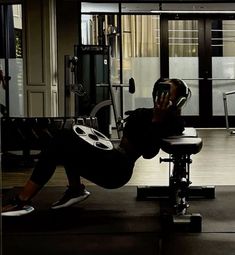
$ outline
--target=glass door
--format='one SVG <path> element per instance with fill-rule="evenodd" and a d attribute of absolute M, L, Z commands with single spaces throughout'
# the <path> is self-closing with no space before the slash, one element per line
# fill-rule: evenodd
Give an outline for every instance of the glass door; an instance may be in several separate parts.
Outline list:
<path fill-rule="evenodd" d="M 235 91 L 235 19 L 231 20 L 216 19 L 212 19 L 210 22 L 210 29 L 211 27 L 210 36 L 210 44 L 212 52 L 212 88 L 213 116 L 217 117 L 220 116 L 224 116 L 224 110 L 222 96 L 224 92 Z M 228 102 L 228 109 L 230 117 L 235 115 L 235 95 L 232 95 L 227 98 Z"/>
<path fill-rule="evenodd" d="M 223 93 L 235 90 L 235 20 L 230 16 L 226 19 L 218 19 L 199 17 L 196 16 L 191 18 L 175 16 L 174 18 L 167 16 L 163 19 L 161 30 L 164 30 L 164 26 L 167 27 L 167 32 L 161 45 L 167 45 L 167 51 L 163 57 L 166 64 L 163 71 L 164 77 L 177 78 L 185 80 L 192 92 L 192 96 L 181 112 L 185 117 L 187 124 L 200 127 L 225 127 L 225 116 L 223 102 Z M 235 103 L 234 96 L 230 96 L 228 99 L 229 112 L 231 123 L 234 123 L 235 107 Z"/>
<path fill-rule="evenodd" d="M 142 6 L 120 6 L 115 9 L 109 8 L 109 13 L 99 12 L 98 5 L 91 14 L 83 13 L 82 33 L 83 43 L 96 44 L 104 43 L 111 46 L 112 51 L 111 58 L 111 83 L 128 83 L 129 78 L 134 77 L 136 88 L 135 94 L 131 95 L 124 89 L 120 106 L 122 112 L 140 107 L 152 107 L 151 91 L 154 83 L 158 78 L 179 78 L 185 80 L 193 94 L 182 110 L 187 125 L 198 127 L 225 127 L 225 121 L 223 101 L 223 93 L 235 90 L 235 16 L 230 14 L 203 14 L 195 13 L 191 14 L 183 13 L 157 13 L 149 12 Z M 232 126 L 235 118 L 235 101 L 232 94 L 228 99 L 228 109 Z"/>
<path fill-rule="evenodd" d="M 119 84 L 125 85 L 120 90 L 114 86 L 114 94 L 117 105 L 118 115 L 122 116 L 127 111 L 135 109 L 139 107 L 152 107 L 153 102 L 151 97 L 153 85 L 160 76 L 160 15 L 154 15 L 134 14 L 126 11 L 124 15 L 117 14 L 117 9 L 115 4 L 110 5 L 106 13 L 104 7 L 99 14 L 99 5 L 90 5 L 84 4 L 81 17 L 82 21 L 81 34 L 81 44 L 104 45 L 109 45 L 111 50 L 110 59 L 111 64 L 110 77 L 112 85 Z M 129 92 L 128 84 L 131 77 L 135 82 L 135 94 Z"/>
<path fill-rule="evenodd" d="M 0 94 L 1 116 L 19 117 L 24 116 L 24 105 L 23 98 L 24 94 L 23 87 L 23 63 L 22 30 L 22 5 L 12 5 L 4 4 L 0 6 L 0 68 L 1 72 L 4 77 L 4 86 L 2 81 L 0 84 Z"/>
<path fill-rule="evenodd" d="M 182 110 L 182 115 L 199 116 L 199 55 L 198 57 L 199 51 L 199 31 L 198 20 L 168 20 L 168 33 L 169 67 L 169 78 L 180 78 L 184 80 L 188 85 L 192 93 L 191 98 L 186 105 Z"/>
<path fill-rule="evenodd" d="M 123 81 L 127 83 L 129 78 L 132 77 L 135 79 L 136 90 L 134 95 L 130 96 L 129 92 L 124 93 L 124 106 L 125 110 L 132 110 L 139 107 L 152 107 L 153 104 L 151 95 L 154 83 L 160 78 L 160 15 L 122 15 L 122 66 Z"/>

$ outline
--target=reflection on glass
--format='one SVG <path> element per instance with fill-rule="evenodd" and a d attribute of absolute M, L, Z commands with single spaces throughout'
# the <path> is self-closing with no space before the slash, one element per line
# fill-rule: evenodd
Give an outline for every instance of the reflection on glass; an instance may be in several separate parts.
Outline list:
<path fill-rule="evenodd" d="M 7 18 L 3 21 L 9 25 L 5 27 L 7 31 L 4 30 L 0 31 L 0 37 L 7 38 L 6 43 L 8 52 L 1 52 L 0 61 L 0 68 L 3 72 L 4 76 L 8 75 L 10 77 L 9 82 L 8 91 L 9 89 L 9 107 L 8 111 L 10 117 L 17 117 L 24 116 L 24 111 L 23 107 L 24 105 L 24 101 L 23 94 L 24 96 L 23 85 L 23 61 L 22 32 L 22 5 L 8 5 L 4 6 L 0 6 L 0 7 L 6 9 L 1 9 L 0 19 Z M 3 107 L 7 109 L 8 108 L 7 101 L 7 91 L 0 86 L 0 102 Z M 6 73 L 5 56 L 10 56 L 7 60 L 9 70 L 7 71 L 10 73 Z M 4 10 L 7 14 L 6 16 L 2 15 Z M 3 34 L 5 31 L 7 34 Z"/>
<path fill-rule="evenodd" d="M 169 56 L 172 57 L 197 57 L 198 55 L 198 21 L 196 20 L 181 20 L 177 21 L 169 21 L 168 26 L 169 24 Z"/>
<path fill-rule="evenodd" d="M 160 23 L 158 14 L 154 16 L 142 15 L 124 15 L 122 18 L 122 41 L 123 63 L 123 78 L 124 82 L 128 82 L 129 78 L 132 77 L 135 79 L 136 89 L 134 96 L 129 96 L 131 95 L 125 92 L 125 109 L 133 109 L 137 107 L 151 107 L 152 105 L 151 93 L 153 85 L 160 76 Z"/>
<path fill-rule="evenodd" d="M 13 5 L 13 14 L 14 24 L 15 40 L 15 44 L 16 58 L 10 59 L 9 64 L 10 75 L 11 77 L 9 89 L 10 99 L 10 116 L 24 116 L 23 107 L 24 102 L 23 97 L 24 93 L 23 88 L 23 57 L 22 36 L 22 6 L 20 5 Z"/>
<path fill-rule="evenodd" d="M 136 92 L 133 96 L 129 93 L 127 88 L 124 88 L 124 111 L 132 109 L 141 106 L 152 106 L 151 92 L 154 83 L 160 76 L 160 61 L 159 57 L 160 53 L 160 24 L 158 15 L 151 16 L 145 15 L 123 15 L 121 19 L 121 26 L 117 15 L 109 14 L 98 14 L 94 15 L 86 14 L 82 14 L 82 44 L 88 44 L 99 45 L 101 44 L 110 45 L 111 55 L 111 83 L 120 83 L 120 50 L 122 46 L 122 81 L 124 84 L 128 84 L 130 78 L 133 77 L 136 85 Z M 120 45 L 120 33 L 122 33 L 122 45 Z M 119 98 L 118 90 L 115 90 L 115 94 Z"/>
<path fill-rule="evenodd" d="M 183 109 L 182 112 L 183 115 L 199 115 L 199 106 L 198 75 L 198 20 L 171 20 L 168 21 L 169 51 L 169 74 L 170 78 L 177 78 L 184 79 L 187 84 L 192 92 L 192 95 L 190 99 Z"/>
<path fill-rule="evenodd" d="M 111 13 L 118 12 L 119 10 L 118 3 L 98 3 L 82 2 L 81 5 L 81 12 L 84 13 L 105 13 Z"/>
<path fill-rule="evenodd" d="M 110 78 L 111 84 L 120 84 L 120 28 L 119 21 L 117 15 L 111 14 L 92 14 L 94 15 L 86 14 L 82 14 L 82 27 L 81 36 L 83 45 L 105 45 L 110 46 Z M 121 102 L 120 89 L 114 89 L 114 96 L 116 100 L 118 114 L 121 115 L 120 112 Z M 112 125 L 115 126 L 114 121 L 113 112 L 112 115 Z"/>
<path fill-rule="evenodd" d="M 127 3 L 122 3 L 121 6 L 121 12 L 124 13 L 146 13 L 151 13 L 153 11 L 158 11 L 159 9 L 159 3 Z"/>
<path fill-rule="evenodd" d="M 88 15 L 84 14 L 82 17 L 82 44 L 87 45 L 110 45 L 111 74 L 111 79 L 112 83 L 116 83 L 120 82 L 120 36 L 117 15 L 108 14 L 106 15 L 101 14 L 99 15 Z"/>
<path fill-rule="evenodd" d="M 212 62 L 212 78 L 216 80 L 212 80 L 213 90 L 213 115 L 224 115 L 223 100 L 222 96 L 224 92 L 235 90 L 235 20 L 213 20 L 212 24 L 211 33 L 211 37 L 212 55 L 213 53 Z M 228 98 L 228 109 L 230 115 L 235 115 L 235 99 L 233 95 Z"/>

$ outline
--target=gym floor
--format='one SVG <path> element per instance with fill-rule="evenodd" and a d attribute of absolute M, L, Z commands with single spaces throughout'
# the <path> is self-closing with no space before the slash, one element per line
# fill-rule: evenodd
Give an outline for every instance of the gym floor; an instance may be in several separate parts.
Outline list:
<path fill-rule="evenodd" d="M 113 190 L 105 190 L 84 180 L 85 184 L 92 195 L 85 202 L 63 210 L 49 210 L 50 206 L 64 191 L 67 183 L 64 171 L 61 166 L 46 187 L 35 197 L 35 213 L 20 218 L 4 217 L 2 221 L 2 240 L 3 254 L 11 255 L 24 253 L 38 255 L 44 254 L 69 255 L 79 254 L 88 255 L 118 255 L 122 254 L 135 255 L 196 255 L 200 254 L 217 255 L 223 254 L 230 255 L 234 254 L 235 248 L 235 220 L 234 216 L 235 174 L 234 168 L 235 162 L 235 136 L 230 134 L 224 129 L 199 129 L 198 133 L 203 140 L 203 149 L 197 154 L 192 156 L 191 173 L 191 180 L 194 185 L 216 185 L 216 199 L 194 200 L 190 204 L 189 210 L 193 213 L 200 213 L 202 217 L 202 233 L 195 233 L 169 230 L 161 224 L 160 215 L 167 207 L 167 202 L 154 200 L 136 201 L 136 185 L 168 185 L 168 163 L 159 164 L 159 158 L 169 156 L 161 151 L 153 160 L 145 160 L 141 158 L 136 162 L 134 173 L 129 183 L 122 188 Z M 11 169 L 2 173 L 2 180 L 3 188 L 14 190 L 23 185 L 31 173 L 32 169 L 18 170 Z"/>
<path fill-rule="evenodd" d="M 198 134 L 203 140 L 203 146 L 201 151 L 197 154 L 192 156 L 192 163 L 190 166 L 190 178 L 194 186 L 195 185 L 235 185 L 235 173 L 234 169 L 235 161 L 235 135 L 230 135 L 226 129 L 198 129 Z M 160 163 L 159 161 L 160 157 L 167 157 L 169 156 L 165 153 L 161 151 L 155 158 L 148 160 L 141 158 L 138 159 L 135 166 L 133 176 L 127 185 L 168 185 L 169 168 L 167 163 Z M 7 171 L 2 171 L 2 188 L 10 188 L 16 186 L 22 186 L 31 174 L 32 169 L 16 170 L 12 169 Z M 54 176 L 46 186 L 67 186 L 67 180 L 63 168 L 59 166 Z M 87 185 L 93 185 L 93 184 L 85 180 L 83 181 Z"/>

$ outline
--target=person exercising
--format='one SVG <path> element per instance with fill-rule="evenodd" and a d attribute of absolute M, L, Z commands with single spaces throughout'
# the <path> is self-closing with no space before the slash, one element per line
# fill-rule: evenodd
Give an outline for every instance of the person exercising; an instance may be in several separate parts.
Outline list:
<path fill-rule="evenodd" d="M 77 134 L 72 129 L 62 129 L 52 138 L 46 148 L 44 148 L 30 178 L 22 189 L 9 203 L 2 207 L 2 216 L 18 216 L 30 213 L 35 209 L 29 204 L 32 199 L 50 179 L 56 170 L 57 165 L 62 164 L 65 169 L 68 181 L 68 187 L 61 199 L 52 204 L 51 209 L 57 209 L 67 207 L 84 200 L 89 197 L 90 193 L 82 183 L 80 178 L 82 177 L 104 188 L 113 189 L 124 186 L 130 179 L 132 175 L 136 160 L 141 156 L 146 159 L 150 159 L 156 156 L 160 149 L 162 137 L 173 135 L 180 135 L 184 129 L 184 123 L 180 114 L 181 108 L 191 93 L 185 82 L 179 79 L 170 79 L 163 82 L 160 78 L 155 84 L 152 92 L 153 104 L 153 108 L 139 108 L 133 111 L 126 119 L 123 131 L 123 135 L 118 146 L 115 147 L 111 150 L 106 150 L 98 149 L 81 141 Z"/>

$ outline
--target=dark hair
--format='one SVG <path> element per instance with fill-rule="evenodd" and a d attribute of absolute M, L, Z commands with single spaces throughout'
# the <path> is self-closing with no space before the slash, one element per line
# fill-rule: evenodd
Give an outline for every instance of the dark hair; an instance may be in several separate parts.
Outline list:
<path fill-rule="evenodd" d="M 161 82 L 168 81 L 172 83 L 176 86 L 177 90 L 176 94 L 177 100 L 177 101 L 181 99 L 181 98 L 185 98 L 186 100 L 191 97 L 191 92 L 187 85 L 183 80 L 175 78 L 171 79 L 169 79 L 159 78 L 155 83 L 153 88 L 152 95 L 153 101 L 157 100 L 156 99 L 158 88 L 159 83 Z"/>

